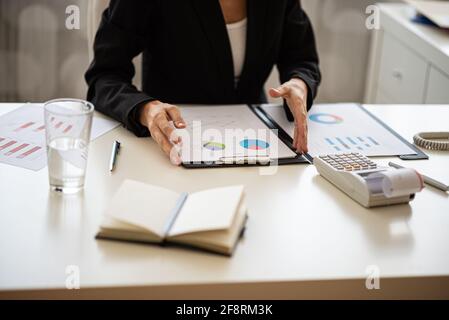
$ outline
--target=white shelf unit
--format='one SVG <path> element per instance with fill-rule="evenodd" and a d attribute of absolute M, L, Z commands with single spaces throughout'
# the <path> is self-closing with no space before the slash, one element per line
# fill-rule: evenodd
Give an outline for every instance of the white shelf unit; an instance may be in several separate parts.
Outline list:
<path fill-rule="evenodd" d="M 379 4 L 381 28 L 375 31 L 372 40 L 370 60 L 365 93 L 365 102 L 373 104 L 389 104 L 393 103 L 400 104 L 404 103 L 411 104 L 449 104 L 449 31 L 413 22 L 411 18 L 414 14 L 413 8 L 405 4 L 384 4 Z"/>

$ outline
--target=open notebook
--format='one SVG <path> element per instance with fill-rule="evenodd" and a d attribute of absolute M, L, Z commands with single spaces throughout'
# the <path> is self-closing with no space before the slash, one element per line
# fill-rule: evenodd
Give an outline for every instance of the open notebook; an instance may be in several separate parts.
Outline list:
<path fill-rule="evenodd" d="M 247 212 L 244 202 L 244 191 L 243 186 L 236 186 L 212 189 L 190 194 L 181 193 L 131 180 L 126 180 L 117 191 L 105 213 L 104 219 L 97 234 L 97 238 L 154 243 L 176 243 L 231 256 L 243 230 L 247 219 Z"/>

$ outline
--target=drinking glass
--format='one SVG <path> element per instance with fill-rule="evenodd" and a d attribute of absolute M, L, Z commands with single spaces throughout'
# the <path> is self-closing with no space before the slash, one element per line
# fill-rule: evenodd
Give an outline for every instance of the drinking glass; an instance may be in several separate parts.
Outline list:
<path fill-rule="evenodd" d="M 75 99 L 57 99 L 46 102 L 44 106 L 44 114 L 46 133 L 46 138 L 49 181 L 51 190 L 64 193 L 75 193 L 83 189 L 84 184 L 88 154 L 88 150 L 94 107 L 92 104 L 86 101 Z"/>

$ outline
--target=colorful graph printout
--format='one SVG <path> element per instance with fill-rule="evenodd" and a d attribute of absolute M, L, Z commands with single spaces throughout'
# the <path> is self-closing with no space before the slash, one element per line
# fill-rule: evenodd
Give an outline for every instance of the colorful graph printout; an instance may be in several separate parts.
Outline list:
<path fill-rule="evenodd" d="M 205 148 L 212 151 L 224 150 L 225 149 L 225 145 L 223 143 L 213 142 L 208 142 L 203 145 L 204 149 Z"/>
<path fill-rule="evenodd" d="M 357 152 L 369 156 L 391 156 L 407 154 L 415 154 L 417 153 L 368 114 L 356 104 L 318 104 L 313 106 L 309 113 L 308 128 L 309 126 L 308 139 L 309 155 L 315 156 L 326 154 Z M 288 121 L 285 114 L 284 110 L 278 106 L 272 105 L 267 105 L 262 107 L 292 138 L 294 131 L 294 123 Z"/>
<path fill-rule="evenodd" d="M 253 150 L 263 150 L 267 149 L 270 146 L 268 142 L 262 140 L 254 139 L 245 139 L 241 141 L 240 144 L 243 148 Z"/>
<path fill-rule="evenodd" d="M 10 112 L 0 116 L 0 163 L 8 164 L 36 171 L 45 167 L 47 163 L 44 118 L 44 110 L 42 104 L 27 104 Z M 94 117 L 91 133 L 92 140 L 120 125 L 115 121 L 98 117 Z M 56 130 L 60 130 L 61 134 L 67 134 L 76 129 L 76 125 L 72 123 L 68 123 L 52 118 L 51 122 Z"/>

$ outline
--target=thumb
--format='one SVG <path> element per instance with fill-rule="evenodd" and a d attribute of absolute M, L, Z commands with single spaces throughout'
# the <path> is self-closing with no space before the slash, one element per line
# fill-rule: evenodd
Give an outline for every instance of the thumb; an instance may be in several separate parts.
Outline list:
<path fill-rule="evenodd" d="M 269 91 L 269 93 L 272 98 L 279 98 L 283 97 L 288 94 L 288 89 L 283 86 L 281 86 L 277 88 L 271 88 Z"/>

